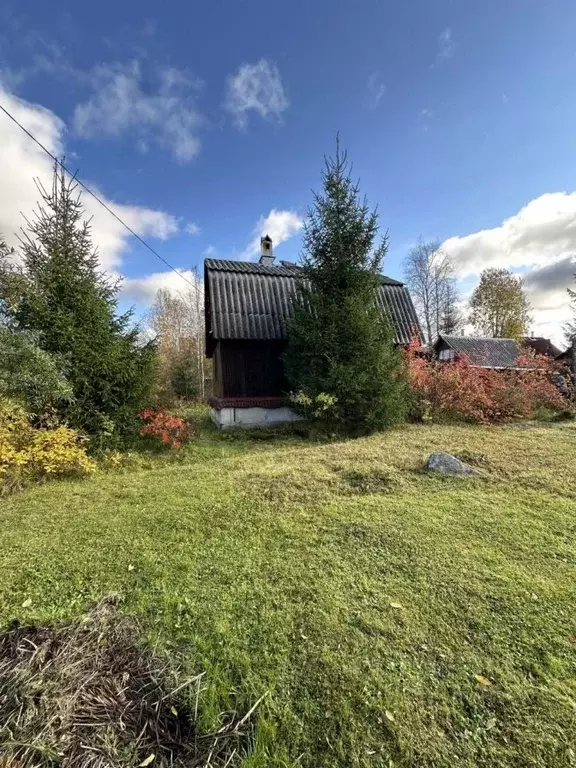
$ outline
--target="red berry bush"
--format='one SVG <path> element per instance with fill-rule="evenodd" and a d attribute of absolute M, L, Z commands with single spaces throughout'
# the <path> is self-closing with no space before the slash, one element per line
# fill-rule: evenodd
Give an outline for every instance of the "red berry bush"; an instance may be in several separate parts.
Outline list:
<path fill-rule="evenodd" d="M 524 355 L 518 358 L 515 369 L 503 371 L 476 367 L 464 356 L 450 363 L 433 361 L 426 357 L 416 341 L 404 351 L 409 380 L 413 396 L 412 407 L 413 417 L 419 420 L 435 420 L 445 418 L 457 418 L 482 423 L 495 423 L 513 419 L 533 417 L 539 409 L 562 411 L 568 408 L 568 402 L 557 389 L 552 380 L 555 369 L 554 362 L 545 357 Z"/>
<path fill-rule="evenodd" d="M 190 425 L 184 420 L 180 418 L 172 416 L 162 411 L 157 411 L 150 409 L 146 409 L 139 414 L 139 418 L 145 422 L 144 426 L 140 430 L 140 436 L 154 438 L 160 441 L 163 445 L 175 448 L 181 448 L 184 443 L 191 435 L 192 431 Z"/>

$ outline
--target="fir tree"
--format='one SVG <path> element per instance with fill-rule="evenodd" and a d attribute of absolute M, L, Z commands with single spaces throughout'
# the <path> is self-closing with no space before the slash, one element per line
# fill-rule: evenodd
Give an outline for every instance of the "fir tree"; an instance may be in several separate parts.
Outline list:
<path fill-rule="evenodd" d="M 38 333 L 40 346 L 48 352 L 65 359 L 68 379 L 73 389 L 74 399 L 63 414 L 73 425 L 93 434 L 122 431 L 131 425 L 148 392 L 152 379 L 154 360 L 153 346 L 138 344 L 138 329 L 132 326 L 131 313 L 117 314 L 118 283 L 110 280 L 100 269 L 97 251 L 92 244 L 90 224 L 83 220 L 83 208 L 73 180 L 67 181 L 63 170 L 56 165 L 51 192 L 38 185 L 43 202 L 21 237 L 21 246 L 25 287 L 13 313 L 16 327 Z"/>
<path fill-rule="evenodd" d="M 570 299 L 572 314 L 571 320 L 565 324 L 564 329 L 565 336 L 567 343 L 573 345 L 576 341 L 576 291 L 571 289 L 567 289 Z"/>
<path fill-rule="evenodd" d="M 383 428 L 402 418 L 405 406 L 406 388 L 401 355 L 394 347 L 392 325 L 377 304 L 381 268 L 387 249 L 386 235 L 374 249 L 378 231 L 378 215 L 361 199 L 358 185 L 352 181 L 346 155 L 337 148 L 336 156 L 326 160 L 322 176 L 323 192 L 316 194 L 304 228 L 302 266 L 302 275 L 292 317 L 288 327 L 288 341 L 285 359 L 287 378 L 292 389 L 312 399 L 323 393 L 335 398 L 334 417 L 337 423 L 349 431 L 362 432 Z"/>

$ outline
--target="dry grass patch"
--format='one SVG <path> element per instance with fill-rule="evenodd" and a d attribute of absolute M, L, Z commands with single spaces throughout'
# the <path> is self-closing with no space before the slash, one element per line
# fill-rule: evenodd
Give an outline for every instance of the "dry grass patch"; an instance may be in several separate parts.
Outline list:
<path fill-rule="evenodd" d="M 186 687 L 194 685 L 198 695 L 201 675 L 180 685 L 173 683 L 167 666 L 147 648 L 138 644 L 140 631 L 136 621 L 118 612 L 116 597 L 108 597 L 80 621 L 54 626 L 19 626 L 0 633 L 0 741 L 4 755 L 4 765 L 16 768 L 42 768 L 60 764 L 70 768 L 110 768 L 114 766 L 234 766 L 234 757 L 245 750 L 248 718 L 230 719 L 217 733 L 200 735 L 196 731 L 196 715 L 178 694 Z"/>

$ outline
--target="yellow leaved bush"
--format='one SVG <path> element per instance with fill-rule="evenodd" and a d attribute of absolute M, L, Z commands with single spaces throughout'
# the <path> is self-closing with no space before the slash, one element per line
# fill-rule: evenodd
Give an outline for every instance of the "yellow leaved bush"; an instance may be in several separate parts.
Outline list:
<path fill-rule="evenodd" d="M 0 402 L 0 494 L 5 494 L 23 487 L 30 482 L 65 475 L 86 475 L 96 470 L 96 463 L 85 453 L 85 439 L 72 429 L 62 425 L 52 429 L 35 429 L 30 423 L 26 412 L 19 404 L 3 398 Z"/>

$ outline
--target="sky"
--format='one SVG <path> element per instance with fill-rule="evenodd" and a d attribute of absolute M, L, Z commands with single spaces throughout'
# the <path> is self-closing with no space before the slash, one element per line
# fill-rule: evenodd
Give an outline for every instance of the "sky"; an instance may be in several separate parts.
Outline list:
<path fill-rule="evenodd" d="M 101 1 L 97 4 L 21 0 L 0 5 L 0 102 L 54 154 L 66 156 L 66 162 L 127 223 L 185 277 L 207 257 L 256 259 L 260 234 L 270 233 L 278 259 L 298 260 L 303 219 L 319 184 L 324 155 L 333 153 L 337 131 L 368 201 L 379 209 L 381 227 L 391 238 L 385 273 L 402 279 L 402 259 L 419 238 L 439 240 L 454 262 L 464 302 L 486 266 L 504 266 L 523 276 L 533 308 L 532 332 L 563 342 L 562 326 L 569 314 L 567 287 L 574 286 L 576 240 L 576 4 L 573 0 L 407 0 L 401 4 L 378 0 L 293 0 L 290 4 L 258 0 L 213 0 L 202 2 Z M 144 312 L 160 286 L 176 290 L 185 283 L 131 236 L 113 217 L 85 194 L 84 201 L 105 270 L 124 277 L 121 302 Z M 4 115 L 0 113 L 0 233 L 11 243 L 38 198 L 34 179 L 50 179 L 51 160 Z"/>

